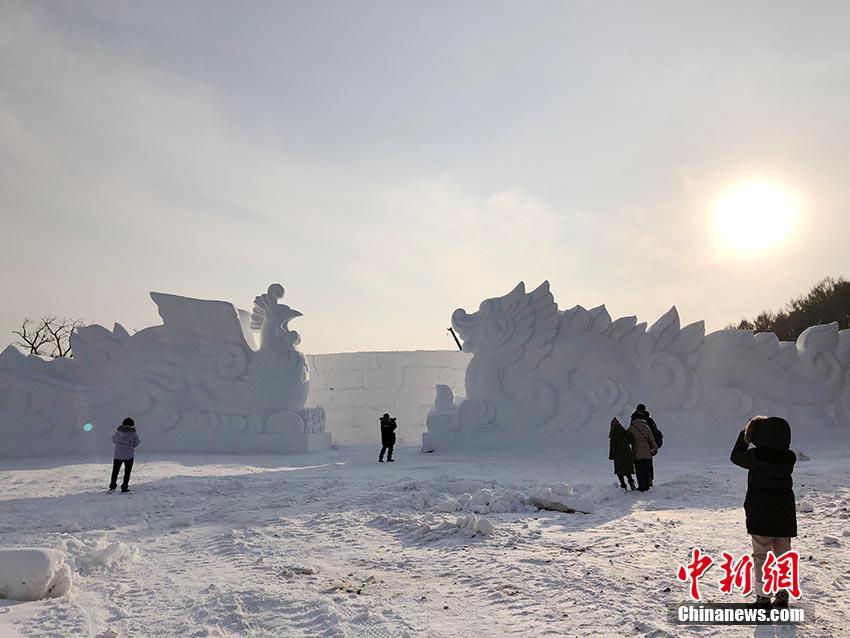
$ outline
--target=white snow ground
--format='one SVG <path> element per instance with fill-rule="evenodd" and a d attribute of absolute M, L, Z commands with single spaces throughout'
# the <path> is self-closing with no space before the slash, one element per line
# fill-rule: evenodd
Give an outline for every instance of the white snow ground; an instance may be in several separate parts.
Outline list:
<path fill-rule="evenodd" d="M 152 458 L 138 454 L 130 495 L 104 493 L 110 465 L 65 459 L 0 462 L 0 547 L 54 547 L 65 551 L 73 572 L 73 592 L 65 597 L 29 603 L 0 602 L 0 636 L 111 637 L 122 636 L 586 636 L 590 635 L 681 636 L 847 635 L 850 618 L 846 579 L 850 573 L 850 470 L 847 451 L 807 452 L 812 459 L 798 464 L 795 479 L 798 500 L 810 504 L 812 511 L 799 514 L 803 598 L 815 604 L 816 620 L 795 630 L 776 627 L 685 627 L 670 623 L 666 604 L 684 600 L 684 585 L 675 580 L 675 569 L 695 543 L 713 554 L 750 551 L 741 509 L 747 473 L 730 465 L 726 449 L 694 461 L 665 447 L 657 458 L 656 489 L 644 495 L 616 489 L 604 439 L 596 458 L 566 458 L 562 455 L 422 454 L 413 448 L 398 449 L 396 464 L 377 464 L 377 448 L 349 448 L 293 457 L 180 456 Z M 594 504 L 591 515 L 535 511 L 521 497 L 556 481 L 567 482 Z M 715 589 L 718 568 L 713 568 L 701 585 L 711 599 L 733 602 Z"/>

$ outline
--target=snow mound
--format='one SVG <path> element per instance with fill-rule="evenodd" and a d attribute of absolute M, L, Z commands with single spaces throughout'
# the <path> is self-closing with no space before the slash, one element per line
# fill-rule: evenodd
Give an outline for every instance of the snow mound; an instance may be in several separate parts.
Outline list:
<path fill-rule="evenodd" d="M 812 504 L 808 501 L 803 500 L 798 502 L 797 507 L 797 511 L 804 513 L 810 513 L 814 511 Z"/>
<path fill-rule="evenodd" d="M 519 491 L 475 480 L 463 479 L 441 478 L 435 480 L 414 482 L 402 489 L 412 492 L 412 504 L 414 509 L 445 513 L 466 512 L 481 514 L 529 511 L 527 496 Z"/>
<path fill-rule="evenodd" d="M 424 517 L 408 516 L 391 516 L 381 515 L 376 517 L 369 522 L 370 526 L 393 530 L 414 540 L 422 542 L 433 542 L 456 536 L 463 536 L 471 538 L 479 536 L 491 536 L 495 531 L 495 527 L 489 520 L 474 513 L 451 520 L 439 519 L 429 512 Z"/>
<path fill-rule="evenodd" d="M 594 511 L 591 501 L 585 497 L 575 495 L 571 487 L 563 483 L 557 483 L 550 486 L 545 486 L 539 489 L 529 497 L 528 502 L 532 505 L 541 509 L 571 513 L 578 512 L 588 514 Z"/>
<path fill-rule="evenodd" d="M 428 510 L 447 513 L 458 512 L 470 512 L 480 514 L 528 511 L 526 495 L 518 491 L 502 488 L 491 489 L 485 488 L 469 493 L 463 493 L 456 496 L 444 493 L 421 490 L 414 493 L 413 498 L 413 504 L 416 509 Z"/>
<path fill-rule="evenodd" d="M 139 548 L 134 545 L 120 541 L 110 542 L 103 538 L 88 538 L 82 540 L 72 536 L 68 536 L 61 541 L 60 545 L 68 553 L 73 569 L 83 574 L 104 571 L 126 570 L 140 558 Z"/>
<path fill-rule="evenodd" d="M 69 592 L 72 584 L 70 567 L 65 563 L 65 554 L 58 550 L 35 548 L 24 548 L 20 549 L 0 549 L 0 598 L 29 601 L 61 596 Z"/>
<path fill-rule="evenodd" d="M 440 513 L 468 512 L 475 514 L 489 514 L 527 512 L 544 509 L 566 512 L 592 513 L 593 509 L 590 494 L 586 497 L 576 495 L 570 485 L 562 482 L 556 482 L 534 488 L 530 495 L 522 491 L 492 483 L 467 479 L 459 479 L 442 477 L 434 480 L 414 481 L 404 486 L 401 490 L 412 492 L 411 501 L 414 509 Z"/>

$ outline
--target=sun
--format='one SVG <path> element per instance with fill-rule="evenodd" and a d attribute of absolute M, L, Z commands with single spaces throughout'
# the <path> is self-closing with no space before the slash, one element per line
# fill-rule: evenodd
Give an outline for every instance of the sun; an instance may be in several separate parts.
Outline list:
<path fill-rule="evenodd" d="M 718 198 L 714 206 L 715 227 L 720 237 L 728 248 L 740 253 L 760 252 L 775 246 L 782 242 L 790 233 L 795 223 L 798 213 L 798 204 L 789 192 L 776 184 L 768 181 L 753 180 L 741 183 L 732 187 Z"/>

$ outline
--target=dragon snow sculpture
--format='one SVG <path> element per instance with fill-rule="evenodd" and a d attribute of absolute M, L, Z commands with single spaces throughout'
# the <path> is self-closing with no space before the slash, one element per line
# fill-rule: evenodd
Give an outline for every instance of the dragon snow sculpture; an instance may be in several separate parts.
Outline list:
<path fill-rule="evenodd" d="M 506 296 L 484 300 L 472 315 L 460 308 L 452 314 L 452 326 L 463 341 L 463 350 L 472 353 L 465 380 L 467 398 L 454 405 L 449 388 L 438 386 L 437 404 L 428 417 L 429 433 L 482 429 L 521 432 L 582 429 L 592 424 L 607 424 L 612 416 L 627 414 L 637 401 L 648 404 L 654 412 L 684 419 L 698 418 L 740 426 L 743 419 L 760 412 L 848 426 L 850 417 L 850 330 L 839 330 L 836 324 L 811 326 L 794 342 L 780 342 L 773 333 L 754 334 L 750 331 L 723 330 L 706 335 L 702 320 L 682 328 L 675 306 L 649 327 L 632 316 L 612 320 L 604 305 L 589 310 L 579 306 L 560 312 L 546 282 L 529 293 L 522 282 Z"/>
<path fill-rule="evenodd" d="M 24 355 L 11 346 L 0 354 L 0 428 L 21 429 L 33 435 L 63 433 L 85 422 L 113 425 L 125 416 L 132 415 L 147 434 L 146 445 L 165 439 L 170 444 L 192 445 L 185 440 L 195 438 L 199 443 L 196 451 L 271 451 L 242 449 L 240 440 L 247 434 L 324 435 L 324 411 L 320 408 L 304 409 L 310 382 L 305 358 L 296 348 L 300 340 L 298 333 L 289 329 L 288 323 L 302 314 L 281 302 L 285 290 L 279 283 L 254 299 L 253 311 L 236 310 L 232 304 L 222 301 L 202 300 L 155 292 L 150 293 L 164 324 L 143 329 L 131 335 L 117 323 L 111 331 L 97 324 L 80 328 L 72 336 L 73 359 L 46 360 Z M 254 332 L 259 332 L 258 347 L 254 342 Z"/>

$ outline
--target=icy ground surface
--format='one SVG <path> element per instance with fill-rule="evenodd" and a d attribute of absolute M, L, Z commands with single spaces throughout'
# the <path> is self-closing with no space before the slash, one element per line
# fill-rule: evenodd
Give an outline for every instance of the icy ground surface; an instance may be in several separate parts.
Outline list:
<path fill-rule="evenodd" d="M 73 592 L 65 597 L 29 603 L 0 602 L 0 636 L 364 636 L 509 636 L 846 635 L 850 612 L 847 577 L 850 572 L 850 467 L 847 451 L 806 451 L 812 459 L 798 464 L 795 479 L 798 499 L 813 511 L 799 513 L 803 597 L 816 606 L 817 621 L 794 632 L 771 627 L 687 628 L 669 623 L 666 604 L 685 599 L 674 570 L 695 543 L 715 555 L 750 551 L 741 509 L 747 473 L 730 465 L 726 450 L 694 460 L 665 448 L 656 460 L 656 489 L 644 495 L 617 490 L 603 440 L 596 458 L 567 459 L 560 455 L 430 455 L 402 447 L 394 464 L 375 463 L 376 448 L 349 448 L 296 457 L 183 456 L 136 459 L 131 495 L 105 493 L 110 464 L 53 460 L 0 462 L 0 546 L 63 549 L 73 572 Z M 591 515 L 536 511 L 523 502 L 525 495 L 564 481 L 594 506 Z M 717 567 L 702 581 L 709 598 L 734 601 L 716 592 Z"/>

